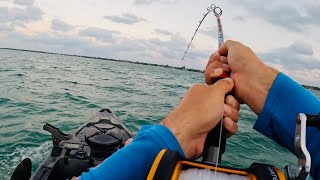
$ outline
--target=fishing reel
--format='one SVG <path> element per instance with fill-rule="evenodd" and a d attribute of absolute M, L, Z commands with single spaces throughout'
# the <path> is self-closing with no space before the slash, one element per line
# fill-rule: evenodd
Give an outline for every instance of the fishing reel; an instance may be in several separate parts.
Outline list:
<path fill-rule="evenodd" d="M 202 162 L 189 160 L 181 156 L 178 152 L 167 150 L 162 150 L 156 158 L 152 166 L 147 179 L 165 180 L 201 179 L 201 178 L 210 179 L 250 179 L 254 180 L 258 179 L 269 180 L 303 180 L 308 179 L 311 167 L 311 157 L 306 147 L 306 126 L 320 127 L 320 115 L 308 115 L 301 113 L 296 117 L 296 128 L 294 145 L 298 159 L 298 167 L 294 173 L 288 165 L 284 174 L 279 168 L 270 165 L 258 163 L 253 163 L 249 168 L 243 169 L 229 167 L 220 165 L 221 157 L 225 150 L 226 141 L 225 130 L 217 125 L 208 135 L 205 144 Z M 220 147 L 218 142 L 219 140 L 220 131 L 222 129 Z"/>

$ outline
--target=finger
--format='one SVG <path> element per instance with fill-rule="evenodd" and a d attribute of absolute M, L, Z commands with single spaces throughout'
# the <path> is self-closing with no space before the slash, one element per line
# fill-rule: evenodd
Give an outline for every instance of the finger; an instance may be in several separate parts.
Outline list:
<path fill-rule="evenodd" d="M 214 52 L 216 53 L 211 54 L 209 59 L 210 59 L 218 52 Z"/>
<path fill-rule="evenodd" d="M 239 116 L 239 111 L 236 109 L 226 104 L 224 104 L 224 117 L 228 117 L 234 121 L 235 123 L 238 122 Z"/>
<path fill-rule="evenodd" d="M 212 74 L 215 70 L 219 68 L 223 69 L 223 63 L 220 62 L 220 61 L 217 61 L 213 62 L 209 65 L 207 66 L 205 72 L 206 70 L 206 73 Z M 221 75 L 220 73 L 219 75 Z"/>
<path fill-rule="evenodd" d="M 238 101 L 231 95 L 228 95 L 225 100 L 225 103 L 230 106 L 237 110 L 241 109 L 240 108 L 240 105 Z"/>
<path fill-rule="evenodd" d="M 221 94 L 224 98 L 225 94 L 226 94 L 231 91 L 234 86 L 234 81 L 230 78 L 227 77 L 227 78 L 222 79 L 216 82 L 211 88 L 213 88 L 216 92 Z"/>
<path fill-rule="evenodd" d="M 223 66 L 221 62 L 216 61 L 212 63 L 205 69 L 205 80 L 206 84 L 210 85 L 211 83 L 212 85 L 212 79 L 216 77 L 220 77 L 218 76 L 222 75 L 223 71 Z"/>
<path fill-rule="evenodd" d="M 220 68 L 222 68 L 224 71 L 229 72 L 231 70 L 229 65 L 221 62 L 219 61 L 215 61 L 213 62 L 209 65 L 206 67 L 206 72 L 212 73 L 215 69 Z"/>
<path fill-rule="evenodd" d="M 221 56 L 226 56 L 226 57 L 228 56 L 228 52 L 230 49 L 231 48 L 236 48 L 238 46 L 244 46 L 244 45 L 237 41 L 235 41 L 229 40 L 225 42 L 221 48 L 220 47 L 218 51 Z"/>
<path fill-rule="evenodd" d="M 223 44 L 218 50 L 218 52 L 221 54 L 219 55 L 226 56 L 228 55 L 228 51 L 230 47 L 230 44 L 232 44 L 232 42 L 233 41 L 229 40 L 224 43 Z"/>
<path fill-rule="evenodd" d="M 130 138 L 126 141 L 124 146 L 128 146 L 133 140 L 133 138 Z"/>
<path fill-rule="evenodd" d="M 206 68 L 205 73 L 205 82 L 210 85 L 212 81 L 212 79 L 220 76 L 221 74 L 222 76 L 223 70 L 223 64 L 220 62 L 216 61 L 212 63 Z"/>
<path fill-rule="evenodd" d="M 226 63 L 227 65 L 228 61 L 227 57 L 224 56 L 220 56 L 220 60 L 222 63 Z"/>
<path fill-rule="evenodd" d="M 231 70 L 228 64 L 223 63 L 223 65 L 222 63 L 224 71 L 228 72 L 232 71 Z"/>
<path fill-rule="evenodd" d="M 228 117 L 224 117 L 223 124 L 224 128 L 232 135 L 236 133 L 238 130 L 238 125 Z"/>
<path fill-rule="evenodd" d="M 211 55 L 206 67 L 206 68 L 212 63 L 216 61 L 220 61 L 220 54 L 217 52 Z"/>

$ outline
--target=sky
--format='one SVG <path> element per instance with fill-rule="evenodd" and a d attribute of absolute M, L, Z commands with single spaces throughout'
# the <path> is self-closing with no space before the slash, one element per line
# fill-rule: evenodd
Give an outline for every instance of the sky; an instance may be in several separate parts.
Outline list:
<path fill-rule="evenodd" d="M 207 16 L 195 38 L 184 61 L 181 61 L 185 50 L 200 20 L 207 11 L 207 7 L 214 3 L 223 10 L 222 23 L 225 40 L 230 39 L 239 41 L 252 48 L 261 59 L 267 64 L 274 67 L 288 75 L 300 83 L 320 87 L 320 0 L 267 0 L 171 0 L 51 0 L 0 0 L 0 47 L 7 48 L 18 48 L 51 52 L 92 56 L 170 65 L 204 70 L 206 64 L 210 55 L 218 49 L 216 19 L 212 13 Z"/>

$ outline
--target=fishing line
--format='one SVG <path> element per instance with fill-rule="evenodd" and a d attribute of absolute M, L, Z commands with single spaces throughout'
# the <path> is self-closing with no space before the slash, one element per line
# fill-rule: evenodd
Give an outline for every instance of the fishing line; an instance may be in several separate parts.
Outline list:
<path fill-rule="evenodd" d="M 200 21 L 198 26 L 195 31 L 195 32 L 192 37 L 190 42 L 187 47 L 186 52 L 185 50 L 184 55 L 182 59 L 180 60 L 184 60 L 185 57 L 187 53 L 188 49 L 189 51 L 189 47 L 190 47 L 192 42 L 202 23 L 206 17 L 211 11 L 209 10 L 210 6 L 208 9 L 208 12 L 205 13 L 203 17 Z"/>

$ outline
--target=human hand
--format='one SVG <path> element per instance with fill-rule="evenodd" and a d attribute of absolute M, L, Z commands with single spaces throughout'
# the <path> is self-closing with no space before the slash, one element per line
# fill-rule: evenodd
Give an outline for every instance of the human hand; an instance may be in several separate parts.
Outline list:
<path fill-rule="evenodd" d="M 128 146 L 133 140 L 133 138 L 129 138 L 125 143 L 124 146 Z"/>
<path fill-rule="evenodd" d="M 224 127 L 231 133 L 237 132 L 238 127 L 236 123 L 239 116 L 239 103 L 231 96 L 227 96 L 225 105 L 225 95 L 232 90 L 234 84 L 231 78 L 227 78 L 218 81 L 213 85 L 195 84 L 189 89 L 180 103 L 161 123 L 165 126 L 170 129 L 177 139 L 181 146 L 187 158 L 196 159 L 202 155 L 204 145 L 206 137 L 209 131 L 217 125 L 223 116 L 225 116 L 224 121 Z"/>
<path fill-rule="evenodd" d="M 248 104 L 254 112 L 258 114 L 261 112 L 265 101 L 274 80 L 279 72 L 273 68 L 266 65 L 260 60 L 250 48 L 238 42 L 234 41 L 227 41 L 216 53 L 211 56 L 206 68 L 205 73 L 205 82 L 210 85 L 215 76 L 221 75 L 223 71 L 222 68 L 226 71 L 231 71 L 230 77 L 234 80 L 235 84 L 234 91 L 234 97 L 241 102 Z"/>

